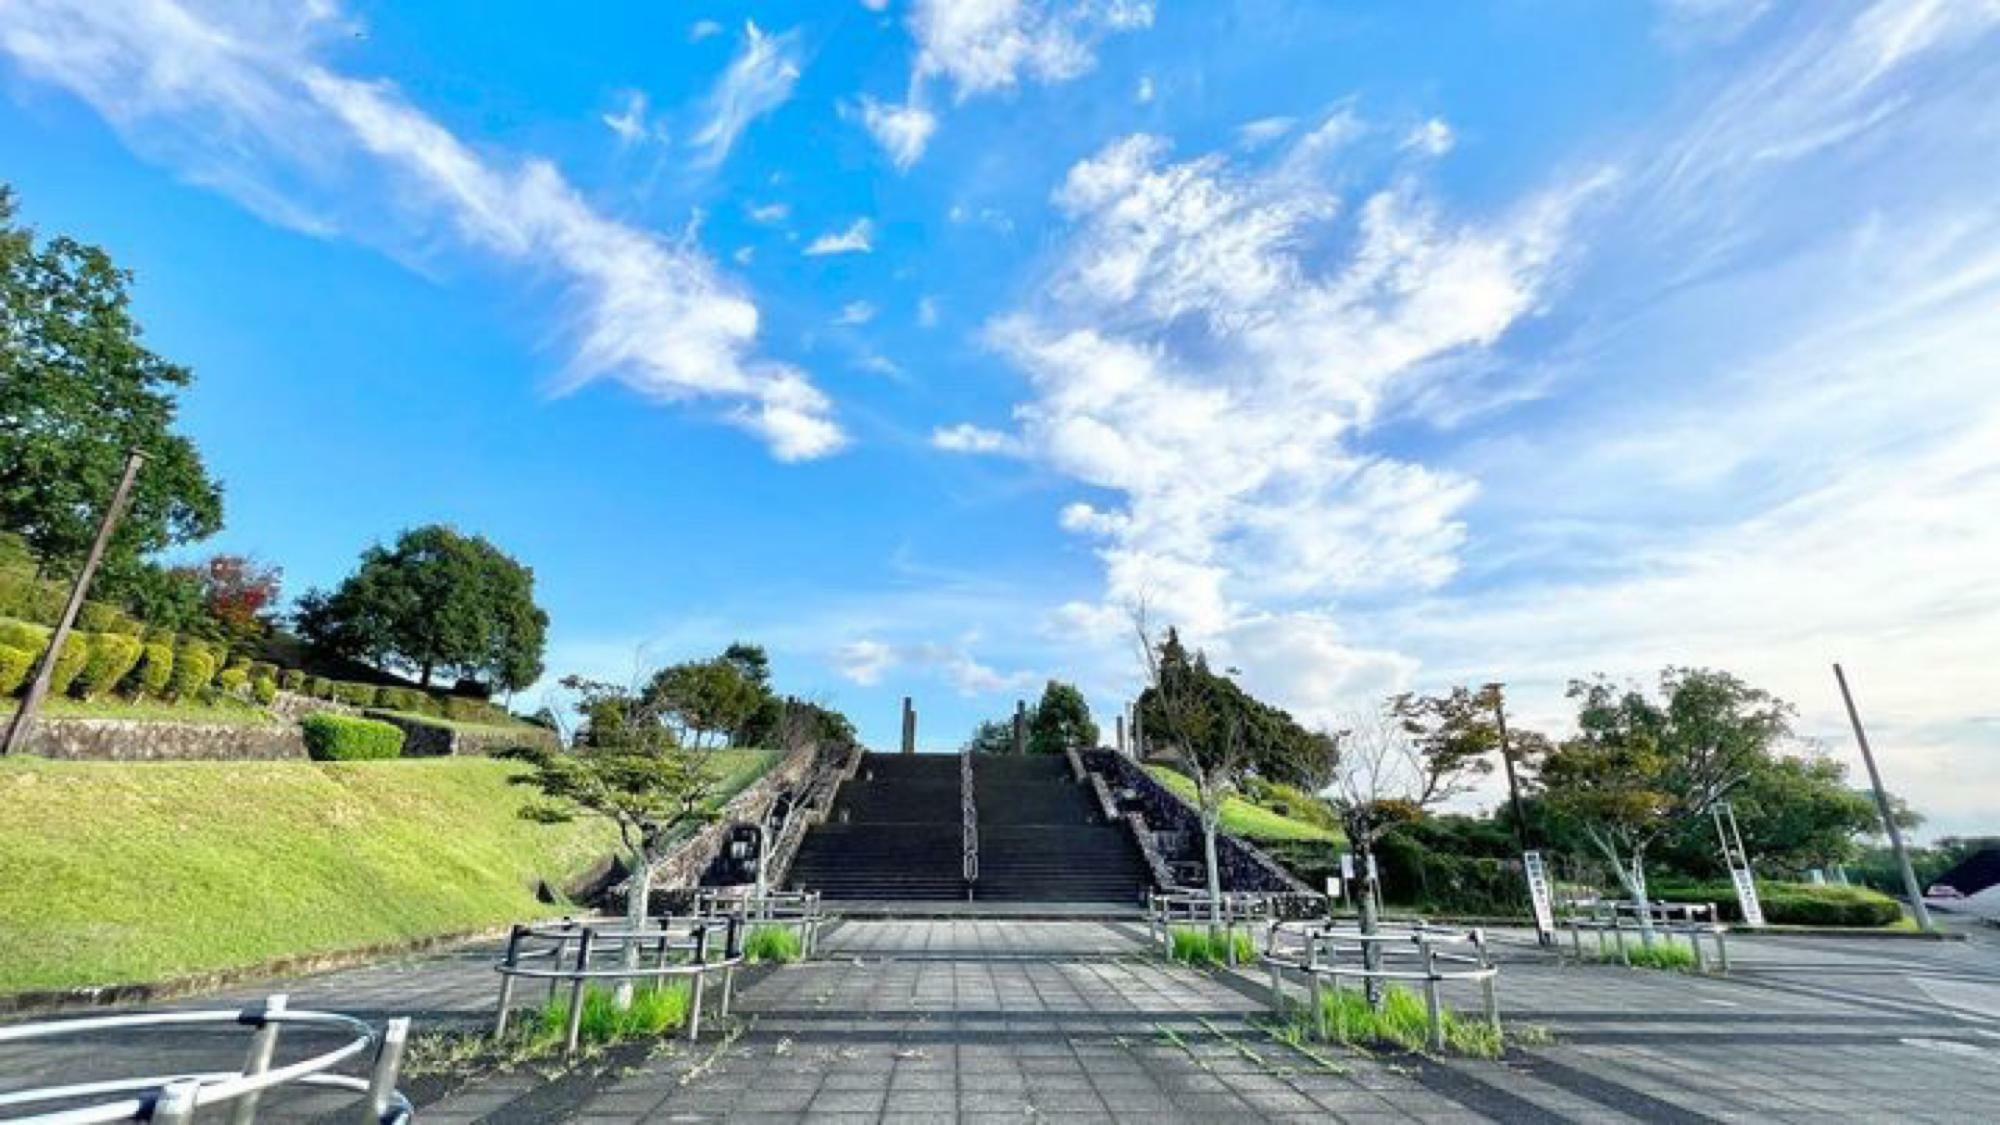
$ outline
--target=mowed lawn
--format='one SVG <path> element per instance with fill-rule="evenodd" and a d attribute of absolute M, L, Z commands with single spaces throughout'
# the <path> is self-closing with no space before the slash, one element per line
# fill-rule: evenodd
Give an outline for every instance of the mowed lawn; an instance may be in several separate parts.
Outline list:
<path fill-rule="evenodd" d="M 0 993 L 163 980 L 305 954 L 319 954 L 483 929 L 562 910 L 536 901 L 538 883 L 564 887 L 615 848 L 615 833 L 604 823 L 540 825 L 517 815 L 532 791 L 507 782 L 523 766 L 481 757 L 328 764 L 296 762 L 84 763 L 0 759 Z M 715 758 L 725 793 L 738 791 L 770 767 L 775 754 L 732 750 Z"/>
<path fill-rule="evenodd" d="M 1254 841 L 1339 841 L 1339 833 L 1309 822 L 1288 817 L 1238 797 L 1225 798 L 1221 811 L 1221 827 L 1225 833 Z M 1149 773 L 1192 806 L 1197 804 L 1197 790 L 1193 780 L 1178 771 L 1163 766 L 1148 766 Z"/>

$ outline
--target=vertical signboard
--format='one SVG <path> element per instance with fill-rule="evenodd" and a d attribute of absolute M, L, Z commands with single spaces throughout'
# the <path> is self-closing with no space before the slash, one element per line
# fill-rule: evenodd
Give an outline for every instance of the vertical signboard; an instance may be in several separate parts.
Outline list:
<path fill-rule="evenodd" d="M 1726 865 L 1729 869 L 1743 921 L 1751 927 L 1763 927 L 1765 921 L 1752 872 L 1731 805 L 1726 802 L 1718 802 L 1713 809 L 1713 816 L 1718 832 Z"/>
<path fill-rule="evenodd" d="M 1523 854 L 1524 870 L 1529 888 L 1538 936 L 1548 938 L 1553 936 L 1554 930 L 1552 894 L 1543 857 L 1539 851 L 1528 851 Z"/>

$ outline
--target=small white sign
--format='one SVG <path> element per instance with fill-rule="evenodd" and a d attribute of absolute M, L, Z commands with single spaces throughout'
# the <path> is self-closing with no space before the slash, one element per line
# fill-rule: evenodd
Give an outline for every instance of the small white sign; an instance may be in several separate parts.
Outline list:
<path fill-rule="evenodd" d="M 1752 873 L 1748 868 L 1733 868 L 1731 874 L 1739 902 L 1741 913 L 1745 923 L 1753 927 L 1761 927 L 1766 924 Z"/>
<path fill-rule="evenodd" d="M 1326 882 L 1326 895 L 1331 900 L 1338 900 L 1342 898 L 1343 880 L 1339 877 L 1327 877 Z"/>
<path fill-rule="evenodd" d="M 1353 853 L 1344 853 L 1340 856 L 1341 878 L 1345 880 L 1353 880 L 1355 872 L 1355 867 Z"/>

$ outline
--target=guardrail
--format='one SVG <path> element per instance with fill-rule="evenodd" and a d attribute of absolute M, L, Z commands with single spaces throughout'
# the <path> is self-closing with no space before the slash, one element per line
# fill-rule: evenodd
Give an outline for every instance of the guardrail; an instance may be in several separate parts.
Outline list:
<path fill-rule="evenodd" d="M 1240 931 L 1254 936 L 1261 925 L 1306 914 L 1323 915 L 1326 903 L 1323 895 L 1300 892 L 1225 892 L 1214 901 L 1205 890 L 1180 889 L 1148 895 L 1148 938 L 1164 951 L 1171 948 L 1173 927 L 1180 926 L 1218 927 L 1226 934 L 1227 964 L 1236 965 L 1235 935 Z"/>
<path fill-rule="evenodd" d="M 672 918 L 631 930 L 621 921 L 595 926 L 576 921 L 512 928 L 502 960 L 494 966 L 502 977 L 494 1025 L 495 1038 L 503 1036 L 510 1021 L 517 979 L 548 980 L 548 998 L 553 999 L 564 982 L 570 983 L 565 1030 L 565 1054 L 573 1054 L 578 1046 L 586 985 L 593 981 L 650 981 L 657 985 L 677 976 L 691 979 L 687 1037 L 691 1042 L 699 1038 L 706 979 L 713 973 L 722 977 L 718 1017 L 727 1019 L 736 969 L 743 963 L 743 920 L 736 915 L 720 920 L 722 947 L 714 948 L 717 922 L 693 918 L 676 923 Z M 546 962 L 549 967 L 535 967 L 532 962 Z"/>
<path fill-rule="evenodd" d="M 1311 1014 L 1319 1033 L 1325 1034 L 1321 981 L 1330 981 L 1338 993 L 1346 980 L 1356 980 L 1371 990 L 1385 982 L 1420 983 L 1425 993 L 1429 1039 L 1434 1050 L 1445 1046 L 1445 1025 L 1440 986 L 1449 983 L 1477 984 L 1481 989 L 1483 1019 L 1497 1034 L 1500 1030 L 1496 979 L 1498 974 L 1483 931 L 1417 924 L 1382 923 L 1374 933 L 1363 933 L 1357 926 L 1321 921 L 1282 921 L 1269 924 L 1261 961 L 1269 970 L 1272 1010 L 1284 1008 L 1283 975 L 1289 971 L 1306 978 Z"/>
<path fill-rule="evenodd" d="M 1571 911 L 1584 910 L 1582 914 L 1572 913 L 1558 921 L 1559 928 L 1570 930 L 1574 958 L 1583 960 L 1583 932 L 1596 933 L 1598 960 L 1610 960 L 1612 945 L 1620 963 L 1631 964 L 1627 936 L 1635 936 L 1643 943 L 1651 940 L 1647 935 L 1669 941 L 1678 936 L 1687 940 L 1697 973 L 1708 973 L 1708 961 L 1701 943 L 1705 937 L 1713 942 L 1718 971 L 1725 974 L 1730 970 L 1726 938 L 1728 927 L 1721 922 L 1717 905 L 1710 903 L 1649 902 L 1644 909 L 1631 900 L 1590 900 L 1570 904 Z"/>
<path fill-rule="evenodd" d="M 979 849 L 976 802 L 974 795 L 974 776 L 972 750 L 969 744 L 961 750 L 962 871 L 969 899 L 979 874 Z"/>
<path fill-rule="evenodd" d="M 720 924 L 734 917 L 750 929 L 765 927 L 781 927 L 798 931 L 803 955 L 808 958 L 816 954 L 818 939 L 825 917 L 821 908 L 821 895 L 816 892 L 768 892 L 761 896 L 724 889 L 703 889 L 697 891 L 694 902 L 694 917 L 699 920 Z"/>
<path fill-rule="evenodd" d="M 241 1026 L 252 1031 L 245 1061 L 237 1070 L 165 1075 L 41 1087 L 0 1093 L 0 1110 L 58 1102 L 89 1104 L 12 1120 L 65 1125 L 137 1120 L 176 1125 L 191 1123 L 197 1110 L 229 1106 L 233 1125 L 250 1125 L 264 1092 L 290 1085 L 349 1091 L 361 1095 L 362 1120 L 373 1125 L 403 1125 L 411 1119 L 412 1105 L 395 1087 L 410 1024 L 409 1018 L 388 1019 L 380 1031 L 366 1021 L 345 1014 L 288 1009 L 286 994 L 274 994 L 259 1009 L 158 1012 L 57 1020 L 0 1027 L 0 1045 L 126 1030 L 169 1030 L 218 1025 Z M 294 1062 L 274 1066 L 280 1030 L 287 1026 L 345 1031 L 352 1036 L 343 1045 Z M 371 1059 L 367 1077 L 332 1072 L 345 1062 L 365 1057 Z"/>

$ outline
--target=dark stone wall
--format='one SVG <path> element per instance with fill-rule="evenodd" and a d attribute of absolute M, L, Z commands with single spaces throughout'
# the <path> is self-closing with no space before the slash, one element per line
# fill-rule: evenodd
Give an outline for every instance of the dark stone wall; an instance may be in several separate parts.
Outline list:
<path fill-rule="evenodd" d="M 121 762 L 216 760 L 231 761 L 309 759 L 302 736 L 296 724 L 277 722 L 249 726 L 78 718 L 42 718 L 37 720 L 26 745 L 26 753 L 52 759 Z"/>
<path fill-rule="evenodd" d="M 362 713 L 367 717 L 389 723 L 405 732 L 402 757 L 480 756 L 526 745 L 544 745 L 552 749 L 557 745 L 555 733 L 541 729 L 479 730 L 459 729 L 426 722 L 391 712 L 368 710 Z"/>
<path fill-rule="evenodd" d="M 1084 753 L 1088 768 L 1111 779 L 1111 788 L 1121 794 L 1128 792 L 1132 795 L 1123 802 L 1126 809 L 1141 814 L 1156 837 L 1175 841 L 1176 848 L 1161 847 L 1162 852 L 1183 853 L 1191 849 L 1194 860 L 1201 859 L 1201 829 L 1199 812 L 1150 775 L 1143 767 L 1114 751 L 1094 750 Z M 1216 843 L 1224 890 L 1312 893 L 1312 889 L 1264 852 L 1243 839 L 1219 832 Z"/>

